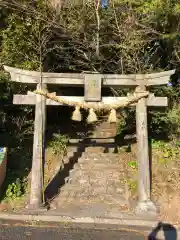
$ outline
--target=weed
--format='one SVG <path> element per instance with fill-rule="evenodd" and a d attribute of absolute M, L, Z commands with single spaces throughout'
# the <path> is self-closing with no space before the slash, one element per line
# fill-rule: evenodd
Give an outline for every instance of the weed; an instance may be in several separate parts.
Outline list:
<path fill-rule="evenodd" d="M 9 149 L 8 156 L 8 161 L 7 172 L 5 180 L 3 184 L 3 190 L 1 196 L 1 201 L 6 201 L 8 202 L 12 200 L 19 200 L 22 196 L 23 198 L 24 194 L 28 192 L 28 187 L 27 189 L 28 183 L 28 176 L 30 171 L 31 165 L 32 159 L 31 161 L 32 155 L 31 150 L 24 145 L 24 148 L 19 146 L 18 148 L 13 148 Z"/>
<path fill-rule="evenodd" d="M 173 136 L 173 138 L 179 137 L 180 133 L 180 104 L 178 103 L 174 103 L 174 105 L 172 109 L 170 111 L 169 109 L 168 117 L 171 123 L 169 129 Z"/>
<path fill-rule="evenodd" d="M 66 153 L 68 140 L 69 140 L 67 135 L 58 134 L 54 134 L 54 137 L 50 144 L 50 147 L 52 147 L 53 153 L 53 154 L 58 155 L 64 154 Z"/>
<path fill-rule="evenodd" d="M 137 189 L 137 181 L 130 179 L 127 180 L 128 188 L 131 190 L 129 191 L 135 192 Z"/>
<path fill-rule="evenodd" d="M 163 141 L 158 141 L 154 139 L 152 139 L 151 142 L 152 148 L 156 149 L 160 149 L 164 148 L 165 144 L 165 142 Z"/>
<path fill-rule="evenodd" d="M 168 159 L 166 158 L 161 158 L 159 159 L 159 163 L 161 163 L 163 165 L 167 165 L 168 163 Z"/>
<path fill-rule="evenodd" d="M 121 117 L 118 122 L 117 127 L 117 135 L 122 133 L 125 127 L 126 122 L 125 121 L 124 117 Z"/>
<path fill-rule="evenodd" d="M 6 198 L 9 199 L 15 199 L 22 196 L 23 194 L 23 185 L 22 181 L 18 178 L 17 177 L 16 181 L 8 185 L 8 187 L 6 191 Z"/>
<path fill-rule="evenodd" d="M 129 161 L 128 164 L 129 167 L 133 169 L 137 169 L 137 161 Z"/>
<path fill-rule="evenodd" d="M 157 141 L 153 139 L 151 142 L 152 142 L 152 148 L 153 148 L 161 152 L 162 158 L 160 158 L 159 162 L 166 165 L 170 159 L 176 158 L 180 151 L 180 149 L 177 143 L 175 144 L 165 143 L 167 142 L 161 141 Z"/>

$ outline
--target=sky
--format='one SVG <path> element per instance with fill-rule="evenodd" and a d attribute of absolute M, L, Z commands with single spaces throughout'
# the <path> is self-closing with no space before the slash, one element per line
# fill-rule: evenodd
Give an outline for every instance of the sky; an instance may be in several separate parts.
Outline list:
<path fill-rule="evenodd" d="M 107 7 L 108 3 L 108 0 L 102 0 L 102 8 Z"/>

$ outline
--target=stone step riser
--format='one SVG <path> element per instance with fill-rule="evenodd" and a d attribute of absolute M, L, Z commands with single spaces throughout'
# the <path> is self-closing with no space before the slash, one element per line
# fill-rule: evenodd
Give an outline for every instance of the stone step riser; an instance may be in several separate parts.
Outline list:
<path fill-rule="evenodd" d="M 62 207 L 65 204 L 69 203 L 73 203 L 73 205 L 77 204 L 79 206 L 80 203 L 90 204 L 97 203 L 99 204 L 100 203 L 106 204 L 112 206 L 110 205 L 117 206 L 119 208 L 121 207 L 119 206 L 124 206 L 129 207 L 129 201 L 127 199 L 120 197 L 118 201 L 118 199 L 110 200 L 112 199 L 106 199 L 105 195 L 100 198 L 96 197 L 97 196 L 92 197 L 86 196 L 82 196 L 84 197 L 63 197 L 59 198 L 57 202 L 55 202 L 55 201 L 50 204 L 50 208 L 51 210 L 55 210 Z"/>
<path fill-rule="evenodd" d="M 98 153 L 99 155 L 102 154 L 111 154 L 115 155 L 114 150 L 115 152 L 115 147 L 109 148 L 108 147 L 108 151 L 107 148 L 105 147 L 87 147 L 82 153 L 82 155 L 86 155 L 84 156 L 91 155 L 96 155 L 96 157 Z M 73 157 L 76 153 L 77 155 L 77 150 L 68 150 L 66 156 L 69 157 Z M 105 151 L 107 151 L 109 152 L 105 153 Z"/>
<path fill-rule="evenodd" d="M 119 154 L 113 153 L 89 153 L 83 152 L 82 156 L 85 157 L 90 158 L 90 159 L 94 157 L 95 158 L 99 158 L 99 156 L 101 160 L 102 156 L 104 158 L 118 158 L 119 156 Z"/>
<path fill-rule="evenodd" d="M 65 186 L 70 187 L 70 185 L 75 185 L 79 187 L 80 189 L 80 185 L 84 185 L 84 187 L 81 189 L 85 189 L 86 187 L 86 186 L 91 185 L 91 188 L 95 188 L 97 185 L 97 180 L 90 180 L 90 181 L 86 179 L 76 179 L 76 181 L 72 179 L 68 179 L 67 182 L 67 184 L 70 184 Z M 104 181 L 98 181 L 98 186 L 104 187 L 108 187 L 111 186 L 113 188 L 117 188 L 125 184 L 118 180 L 116 181 L 114 180 L 112 184 L 110 183 L 108 183 Z"/>
<path fill-rule="evenodd" d="M 125 177 L 123 176 L 127 175 L 123 172 L 119 172 L 111 170 L 109 171 L 93 170 L 81 169 L 77 170 L 79 171 L 75 171 L 75 170 L 70 172 L 68 177 L 70 178 L 77 177 L 87 178 L 94 179 L 98 179 L 98 180 L 102 178 L 104 178 L 104 180 L 108 180 L 121 179 Z"/>
<path fill-rule="evenodd" d="M 118 157 L 118 154 L 109 152 L 104 153 L 106 152 L 100 153 L 102 152 L 95 152 L 89 153 L 91 152 L 87 152 L 85 151 L 89 149 L 88 148 L 86 149 L 85 150 L 83 153 L 84 156 L 92 156 L 97 157 L 95 156 L 99 157 L 98 156 L 110 157 L 115 156 L 113 157 Z"/>
<path fill-rule="evenodd" d="M 75 194 L 72 196 L 59 196 L 58 201 L 57 200 L 57 199 L 51 203 L 51 207 L 55 208 L 56 209 L 59 205 L 60 207 L 65 203 L 85 202 L 88 203 L 88 202 L 91 204 L 96 202 L 97 203 L 101 203 L 99 202 L 110 204 L 121 206 L 129 206 L 129 202 L 124 196 L 123 198 L 120 194 L 119 196 L 114 194 L 112 195 L 107 194 L 103 195 L 92 195 L 90 196 L 89 194 L 85 195 Z"/>
<path fill-rule="evenodd" d="M 108 199 L 113 199 L 114 195 L 117 194 L 118 194 L 118 192 L 114 192 L 112 193 L 109 191 L 101 191 L 100 193 L 96 192 L 77 192 L 67 195 L 63 195 L 58 197 L 58 200 L 64 199 L 73 198 L 77 200 L 82 199 L 91 199 L 95 198 L 100 199 L 106 198 L 106 199 L 110 198 Z M 119 193 L 119 199 L 124 193 L 125 192 L 120 192 L 122 193 Z"/>
<path fill-rule="evenodd" d="M 100 153 L 106 153 L 104 152 L 108 151 L 108 153 L 112 153 L 113 154 L 115 150 L 115 148 L 110 149 L 109 147 L 108 150 L 104 147 L 102 148 L 96 148 L 98 147 L 91 149 L 87 149 L 86 148 L 85 153 L 89 154 L 88 153 L 92 154 L 90 153 L 96 153 L 98 151 Z"/>
<path fill-rule="evenodd" d="M 88 176 L 93 179 L 94 179 L 94 177 L 97 179 L 102 177 L 106 179 L 108 178 L 109 179 L 115 178 L 118 179 L 125 175 L 123 171 L 122 172 L 120 171 L 114 171 L 110 169 L 111 170 L 106 169 L 102 170 L 98 169 L 94 169 L 88 170 L 84 169 L 80 169 L 77 171 L 74 169 L 69 172 L 69 177 L 73 177 L 75 173 L 76 174 L 79 176 Z"/>
<path fill-rule="evenodd" d="M 64 192 L 60 193 L 59 198 L 58 196 L 58 201 L 57 198 L 54 202 L 58 203 L 60 201 L 65 199 L 72 198 L 73 200 L 84 199 L 108 199 L 112 201 L 114 200 L 118 200 L 121 199 L 122 190 L 121 193 L 119 192 L 111 194 L 109 191 L 109 193 L 107 192 L 102 193 L 96 192 Z M 125 201 L 126 200 L 124 196 Z"/>
<path fill-rule="evenodd" d="M 122 176 L 121 178 L 111 178 L 111 183 L 107 177 L 105 180 L 101 178 L 98 179 L 94 178 L 95 179 L 91 178 L 91 179 L 86 176 L 80 176 L 77 174 L 73 175 L 75 176 L 66 177 L 65 179 L 65 183 L 68 184 L 68 183 L 70 184 L 74 184 L 72 185 L 76 184 L 78 185 L 82 184 L 86 185 L 90 184 L 92 185 L 97 184 L 97 181 L 99 185 L 114 185 L 112 186 L 117 185 L 122 185 L 125 177 Z"/>
<path fill-rule="evenodd" d="M 88 164 L 93 165 L 98 164 L 109 165 L 113 164 L 111 165 L 115 165 L 119 166 L 123 164 L 122 163 L 120 160 L 112 159 L 105 159 L 102 161 L 98 159 L 93 159 L 89 160 L 91 159 L 80 158 L 79 160 L 78 158 L 78 163 L 80 164 L 84 164 L 84 165 Z"/>
<path fill-rule="evenodd" d="M 98 183 L 100 185 L 110 185 L 110 182 L 109 184 L 108 182 L 108 178 L 107 178 L 104 180 L 101 179 L 103 178 L 96 179 L 98 178 L 94 178 L 92 179 L 91 177 L 91 179 L 86 176 L 80 177 L 82 176 L 75 175 L 75 176 L 67 178 L 66 179 L 66 183 L 74 184 L 77 183 L 77 185 L 80 184 L 93 184 Z M 111 177 L 112 182 L 111 184 L 114 185 L 118 184 L 120 184 L 118 183 L 123 184 L 120 182 L 124 180 L 124 177 L 120 178 L 122 179 L 118 178 L 116 178 L 112 179 Z"/>
<path fill-rule="evenodd" d="M 77 185 L 80 184 L 91 184 L 98 183 L 100 185 L 104 184 L 103 185 L 107 184 L 105 185 L 111 184 L 109 183 L 108 182 L 108 178 L 107 178 L 103 180 L 101 179 L 103 178 L 96 179 L 98 178 L 91 178 L 91 179 L 86 176 L 80 177 L 82 176 L 75 175 L 74 177 L 70 177 L 66 178 L 66 183 L 75 184 L 77 183 Z M 119 184 L 119 183 L 122 184 L 122 182 L 124 179 L 124 177 L 120 178 L 116 178 L 110 180 L 112 181 L 111 183 L 112 185 Z"/>
<path fill-rule="evenodd" d="M 106 191 L 98 193 L 96 192 L 77 192 L 73 194 L 66 195 L 62 196 L 64 195 L 58 197 L 58 201 L 62 199 L 74 198 L 74 200 L 85 199 L 95 199 L 93 198 L 102 199 L 104 198 L 108 199 L 108 198 L 112 200 L 113 200 L 113 198 L 115 194 L 119 194 L 119 198 L 123 196 L 121 195 L 125 195 L 125 193 L 124 192 L 118 193 L 120 192 L 113 192 L 113 193 L 110 191 Z M 111 197 L 108 197 L 109 196 Z"/>
<path fill-rule="evenodd" d="M 112 158 L 106 159 L 106 158 L 101 160 L 100 158 L 86 158 L 82 157 L 78 159 L 78 163 L 85 164 L 89 163 L 94 164 L 115 164 L 119 165 L 123 163 L 122 162 L 120 159 Z"/>
<path fill-rule="evenodd" d="M 100 170 L 105 171 L 109 169 L 109 171 L 115 171 L 124 172 L 124 170 L 122 164 L 116 164 L 104 163 L 100 162 L 96 164 L 94 163 L 90 163 L 87 162 L 83 163 L 79 163 L 75 164 L 73 169 L 76 170 L 81 170 L 79 169 L 86 170 Z"/>
<path fill-rule="evenodd" d="M 105 153 L 105 155 L 98 154 L 100 155 L 93 154 L 91 153 L 87 154 L 83 153 L 82 156 L 82 158 L 87 159 L 94 160 L 98 160 L 105 161 L 110 159 L 113 160 L 113 159 L 120 160 L 119 155 L 113 154 L 109 155 L 108 153 L 107 157 Z"/>
<path fill-rule="evenodd" d="M 104 174 L 110 173 L 114 175 L 114 174 L 118 174 L 120 175 L 124 173 L 125 172 L 123 168 L 122 167 L 122 166 L 113 165 L 109 165 L 105 166 L 104 164 L 102 165 L 97 165 L 97 166 L 93 164 L 94 165 L 88 164 L 76 164 L 75 166 L 74 164 L 73 170 L 72 168 L 69 172 L 69 175 L 73 174 L 75 172 L 81 172 L 88 173 L 88 172 L 93 174 L 98 173 L 103 173 L 101 174 L 105 173 Z"/>
<path fill-rule="evenodd" d="M 74 158 L 78 159 L 78 157 L 80 160 L 81 156 L 79 158 L 79 155 L 77 157 L 77 153 L 74 153 L 66 155 L 65 159 L 66 157 L 68 160 L 68 161 L 73 158 Z"/>
<path fill-rule="evenodd" d="M 73 193 L 78 192 L 82 192 L 80 193 L 87 192 L 94 192 L 101 193 L 98 191 L 106 191 L 110 192 L 110 194 L 116 193 L 120 194 L 120 193 L 124 192 L 124 185 L 123 183 L 119 184 L 118 183 L 110 186 L 111 185 L 100 185 L 96 183 L 88 184 L 78 183 L 80 184 L 75 183 L 77 184 L 72 183 L 74 184 L 68 184 L 61 188 L 60 195 L 63 194 L 65 194 L 69 192 L 73 194 Z"/>

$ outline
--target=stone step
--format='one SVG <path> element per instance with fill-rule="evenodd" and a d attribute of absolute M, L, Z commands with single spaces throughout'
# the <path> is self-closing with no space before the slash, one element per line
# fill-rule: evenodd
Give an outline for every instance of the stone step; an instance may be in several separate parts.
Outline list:
<path fill-rule="evenodd" d="M 115 143 L 115 138 L 105 138 L 87 137 L 83 139 L 79 138 L 73 139 L 69 139 L 69 143 L 73 144 L 82 143 L 83 141 L 83 145 L 90 145 L 88 144 L 92 145 L 90 144 L 101 143 L 105 142 L 108 143 L 106 142 L 111 143 Z"/>
<path fill-rule="evenodd" d="M 117 164 L 103 164 L 98 162 L 98 164 L 85 163 L 85 164 L 79 163 L 81 164 L 77 163 L 75 164 L 73 169 L 69 171 L 69 176 L 65 178 L 65 183 L 69 182 L 69 180 L 74 182 L 77 181 L 79 182 L 80 179 L 82 179 L 82 183 L 85 179 L 87 182 L 87 179 L 97 179 L 99 182 L 99 179 L 105 179 L 103 180 L 111 179 L 115 181 L 117 181 L 123 178 L 124 179 L 125 172 L 122 164 L 118 166 Z"/>
<path fill-rule="evenodd" d="M 73 166 L 73 170 L 72 168 L 69 172 L 69 174 L 80 171 L 88 172 L 105 172 L 103 173 L 110 172 L 116 172 L 123 173 L 126 169 L 125 170 L 123 164 L 114 164 L 98 162 L 96 163 L 86 162 L 84 163 L 75 163 Z"/>
<path fill-rule="evenodd" d="M 118 171 L 123 172 L 124 170 L 124 165 L 121 163 L 112 163 L 106 162 L 108 163 L 104 163 L 101 161 L 97 161 L 96 163 L 92 162 L 86 162 L 88 161 L 81 162 L 81 161 L 77 163 L 73 166 L 74 171 L 75 169 L 76 171 L 81 169 L 86 170 L 98 170 L 107 171 L 105 170 L 109 169 L 109 171 Z"/>
<path fill-rule="evenodd" d="M 102 163 L 109 162 L 113 162 L 111 163 L 116 162 L 114 163 L 118 162 L 121 162 L 121 159 L 119 155 L 116 156 L 115 154 L 110 155 L 110 154 L 106 156 L 106 155 L 95 154 L 89 153 L 90 154 L 85 153 L 87 154 L 84 153 L 79 159 L 79 160 L 82 159 L 85 161 L 89 161 L 94 162 L 101 161 Z"/>
<path fill-rule="evenodd" d="M 79 156 L 79 152 L 78 154 L 75 150 L 75 152 L 70 151 L 68 152 L 67 153 L 64 157 L 63 160 L 64 163 L 68 163 L 74 159 L 72 158 L 77 158 L 78 160 Z M 81 159 L 81 156 L 80 157 Z"/>
<path fill-rule="evenodd" d="M 117 198 L 118 199 L 125 198 L 122 191 L 118 193 L 119 192 L 116 192 L 112 194 L 113 193 L 106 191 L 108 192 L 90 192 L 92 193 L 86 192 L 69 192 L 66 194 L 62 193 L 61 195 L 61 192 L 58 198 L 59 200 L 62 199 L 66 199 L 70 197 L 70 198 L 74 198 L 74 200 L 78 198 L 85 199 L 90 199 L 90 198 L 92 199 L 96 197 L 96 198 L 103 199 L 112 199 L 112 200 Z"/>
<path fill-rule="evenodd" d="M 99 159 L 103 158 L 107 159 L 112 158 L 118 158 L 121 156 L 117 153 L 93 153 L 83 152 L 82 157 L 89 158 L 101 158 Z"/>
<path fill-rule="evenodd" d="M 86 176 L 79 176 L 78 174 L 72 177 L 67 177 L 66 179 L 66 183 L 73 184 L 82 184 L 86 185 L 91 184 L 93 185 L 97 183 L 97 181 L 99 185 L 121 185 L 124 181 L 124 177 L 116 179 L 111 179 L 111 180 L 107 178 L 108 179 L 105 179 L 101 178 L 103 179 L 90 178 Z"/>
<path fill-rule="evenodd" d="M 90 175 L 88 176 L 84 174 L 83 176 L 77 173 L 76 175 L 76 173 L 73 175 L 71 175 L 65 178 L 65 184 L 69 183 L 70 184 L 82 184 L 86 185 L 87 184 L 91 184 L 97 182 L 99 182 L 101 184 L 105 183 L 110 184 L 124 184 L 125 180 L 126 178 L 127 180 L 127 176 L 123 175 L 123 174 L 119 177 L 107 178 L 109 177 L 103 178 L 104 177 L 100 178 L 90 177 Z M 128 177 L 129 179 L 130 177 L 132 178 L 133 176 L 129 174 Z"/>
<path fill-rule="evenodd" d="M 115 184 L 122 183 L 123 180 L 124 182 L 125 176 L 123 174 L 119 177 L 113 177 L 109 178 L 107 175 L 106 177 L 99 175 L 93 175 L 93 177 L 85 173 L 81 174 L 77 173 L 73 173 L 75 174 L 69 176 L 65 178 L 65 183 L 75 184 L 75 183 L 79 184 L 83 183 L 84 184 L 89 184 L 87 183 L 93 184 L 91 183 L 99 182 L 99 184 L 106 184 L 104 183 L 110 184 L 111 181 L 111 184 Z"/>
<path fill-rule="evenodd" d="M 83 153 L 84 149 L 83 151 L 84 147 L 83 148 L 81 147 L 79 146 L 81 145 L 71 146 L 70 145 L 66 147 L 68 148 L 66 149 L 67 153 L 76 153 L 80 151 L 80 149 Z"/>
<path fill-rule="evenodd" d="M 69 157 L 65 156 L 63 159 L 63 164 L 67 164 L 69 161 Z"/>
<path fill-rule="evenodd" d="M 118 195 L 118 198 L 125 198 L 123 197 L 125 190 L 125 189 L 121 187 L 115 189 L 109 188 L 105 188 L 97 186 L 94 188 L 81 189 L 76 185 L 75 184 L 73 188 L 65 188 L 61 190 L 58 196 L 55 200 L 56 202 L 59 199 L 70 197 L 75 198 L 80 197 L 78 198 L 83 197 L 81 198 L 86 197 L 92 198 L 95 196 L 101 197 L 99 196 L 106 197 L 112 198 L 116 196 L 117 197 Z"/>
<path fill-rule="evenodd" d="M 124 172 L 123 169 L 118 169 L 118 170 L 114 168 L 115 169 L 108 168 L 100 169 L 102 168 L 95 169 L 97 168 L 88 168 L 90 167 L 86 168 L 78 169 L 75 168 L 69 171 L 69 176 L 74 176 L 74 174 L 78 174 L 79 177 L 79 175 L 84 176 L 88 176 L 93 177 L 91 176 L 100 177 L 109 177 L 109 179 L 110 179 L 114 177 L 118 178 L 122 176 L 123 174 L 124 176 Z"/>
<path fill-rule="evenodd" d="M 79 158 L 78 161 L 79 164 L 85 164 L 83 165 L 90 164 L 90 165 L 93 164 L 91 165 L 95 164 L 95 165 L 97 164 L 112 165 L 110 164 L 114 165 L 114 164 L 118 166 L 118 165 L 121 166 L 119 165 L 124 166 L 121 164 L 123 164 L 120 160 L 119 158 L 119 160 L 115 159 L 91 159 L 83 158 Z"/>
<path fill-rule="evenodd" d="M 65 181 L 67 185 L 67 183 L 74 184 L 85 184 L 83 185 L 91 184 L 95 184 L 97 181 L 99 184 L 99 185 L 118 184 L 122 184 L 124 180 L 124 176 L 122 176 L 118 178 L 115 177 L 111 178 L 107 178 L 109 177 L 104 178 L 100 176 L 97 177 L 99 178 L 90 178 L 89 176 L 83 175 L 84 176 L 77 174 L 75 174 L 72 178 L 71 176 L 66 178 L 66 180 Z M 112 180 L 109 180 L 110 179 Z"/>
<path fill-rule="evenodd" d="M 51 209 L 55 209 L 61 207 L 62 207 L 62 205 L 68 204 L 70 203 L 74 205 L 78 203 L 78 206 L 81 202 L 84 203 L 90 203 L 88 204 L 97 203 L 105 203 L 111 205 L 111 204 L 121 206 L 129 206 L 129 202 L 124 196 L 116 194 L 110 195 L 110 194 L 92 195 L 91 196 L 87 194 L 87 195 L 74 194 L 73 196 L 71 195 L 65 196 L 59 195 L 59 197 L 51 202 L 50 207 Z"/>
<path fill-rule="evenodd" d="M 115 149 L 115 145 L 114 147 L 100 146 L 93 147 L 95 146 L 91 147 L 87 147 L 85 150 L 85 153 L 103 153 L 107 152 L 113 154 L 114 154 Z"/>
<path fill-rule="evenodd" d="M 61 188 L 60 194 L 66 195 L 69 192 L 73 194 L 74 193 L 86 193 L 86 192 L 90 194 L 93 192 L 100 193 L 104 192 L 105 194 L 107 190 L 110 194 L 119 193 L 117 194 L 121 194 L 123 193 L 125 189 L 124 186 L 124 182 L 114 182 L 112 181 L 108 183 L 110 184 L 105 183 L 99 184 L 97 182 L 93 182 L 85 184 L 86 183 L 81 182 L 69 183 L 65 185 Z"/>
<path fill-rule="evenodd" d="M 112 164 L 121 164 L 123 163 L 120 158 L 115 157 L 107 158 L 102 156 L 100 157 L 96 156 L 98 157 L 91 156 L 85 157 L 87 156 L 83 156 L 78 159 L 78 163 L 88 163 L 86 162 L 92 163 L 99 164 L 97 163 L 102 163 L 107 164 L 105 163 L 109 164 L 107 163 Z"/>
<path fill-rule="evenodd" d="M 68 152 L 66 156 L 68 158 L 78 157 L 79 155 L 79 153 L 75 152 Z M 83 154 L 83 153 L 82 152 L 82 154 Z M 81 156 L 80 155 L 80 157 L 81 157 Z"/>
<path fill-rule="evenodd" d="M 100 180 L 102 179 L 90 179 L 87 177 L 81 177 L 77 176 L 73 178 L 66 179 L 66 185 L 67 183 L 72 184 L 82 184 L 86 185 L 91 184 L 93 186 L 98 182 L 100 186 L 104 185 L 102 186 L 109 185 L 111 183 L 113 185 L 123 184 L 124 178 L 120 179 L 107 180 L 105 181 L 104 179 Z"/>

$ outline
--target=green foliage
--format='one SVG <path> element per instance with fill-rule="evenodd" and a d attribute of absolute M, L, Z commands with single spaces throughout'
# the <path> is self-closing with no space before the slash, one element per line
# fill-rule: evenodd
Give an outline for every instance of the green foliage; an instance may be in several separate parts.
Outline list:
<path fill-rule="evenodd" d="M 7 172 L 4 184 L 4 191 L 2 192 L 1 199 L 3 199 L 6 201 L 17 200 L 22 199 L 24 195 L 28 192 L 28 181 L 27 177 L 29 172 L 31 168 L 32 160 L 32 155 L 30 149 L 31 147 L 32 149 L 32 144 L 30 145 L 28 149 L 26 142 L 17 142 L 18 146 L 18 147 L 14 148 L 12 147 L 8 149 L 8 159 Z"/>
<path fill-rule="evenodd" d="M 180 14 L 180 4 L 178 3 L 176 3 L 174 7 L 174 10 L 175 14 Z"/>
<path fill-rule="evenodd" d="M 17 67 L 21 67 L 29 69 L 33 68 L 37 65 L 37 61 L 35 53 L 35 49 L 33 52 L 33 48 L 32 36 L 29 32 L 31 24 L 27 21 L 23 21 L 23 17 L 16 15 L 18 14 L 13 14 L 8 17 L 7 22 L 8 22 L 8 26 L 1 34 L 3 40 L 2 47 L 1 57 L 3 61 L 4 62 L 8 65 L 13 65 Z M 28 55 L 25 53 L 28 52 Z M 19 60 L 17 63 L 17 59 Z"/>
<path fill-rule="evenodd" d="M 158 141 L 154 139 L 152 139 L 151 142 L 152 148 L 157 149 L 163 149 L 165 146 L 165 142 L 163 141 Z"/>
<path fill-rule="evenodd" d="M 136 181 L 132 179 L 128 179 L 127 183 L 128 185 L 129 190 L 132 192 L 136 192 L 137 190 L 137 181 Z"/>
<path fill-rule="evenodd" d="M 169 110 L 168 115 L 169 120 L 171 124 L 168 126 L 170 126 L 169 128 L 171 129 L 169 129 L 172 134 L 175 138 L 180 136 L 180 105 L 179 103 L 175 103 L 172 108 L 172 109 Z"/>
<path fill-rule="evenodd" d="M 1 62 L 7 65 L 13 66 L 29 70 L 38 70 L 44 62 L 45 55 L 48 47 L 48 42 L 51 35 L 49 31 L 49 24 L 45 23 L 41 16 L 43 13 L 43 18 L 47 18 L 48 10 L 47 6 L 40 1 L 36 1 L 36 6 L 33 7 L 34 10 L 32 10 L 32 5 L 28 1 L 24 1 L 24 3 L 18 3 L 22 5 L 22 9 L 19 9 L 21 13 L 20 15 L 18 10 L 13 11 L 7 14 L 5 22 L 6 22 L 6 27 L 0 31 L 0 37 L 2 38 L 1 47 L 0 58 L 1 56 Z M 29 8 L 29 11 L 34 11 L 34 14 L 23 11 L 23 7 Z"/>
<path fill-rule="evenodd" d="M 128 164 L 129 167 L 133 169 L 137 169 L 137 161 L 129 161 Z"/>
<path fill-rule="evenodd" d="M 126 124 L 125 119 L 124 117 L 121 117 L 118 122 L 117 127 L 117 134 L 121 134 L 122 133 L 124 129 Z"/>
<path fill-rule="evenodd" d="M 12 199 L 12 200 L 20 197 L 23 193 L 22 187 L 22 183 L 20 179 L 18 178 L 17 177 L 16 181 L 8 185 L 8 187 L 6 191 L 6 197 L 8 200 Z"/>
<path fill-rule="evenodd" d="M 179 22 L 179 3 L 175 1 L 154 0 L 146 1 L 123 0 L 117 1 L 109 5 L 107 9 L 99 9 L 98 13 L 100 20 L 99 31 L 97 28 L 97 19 L 92 1 L 84 5 L 77 5 L 71 4 L 66 8 L 62 9 L 60 15 L 56 15 L 56 11 L 41 0 L 31 3 L 25 0 L 23 2 L 17 1 L 18 4 L 15 10 L 10 9 L 2 14 L 2 19 L 4 24 L 0 34 L 2 39 L 0 52 L 1 62 L 10 65 L 27 69 L 36 70 L 42 67 L 50 71 L 70 72 L 74 71 L 79 72 L 86 70 L 113 73 L 133 73 L 154 72 L 171 68 L 176 68 L 179 64 L 180 48 L 179 39 L 180 33 L 179 25 L 175 26 L 174 22 Z M 161 125 L 170 123 L 166 113 L 162 115 L 152 111 L 152 130 L 156 128 L 158 132 L 162 132 Z M 168 96 L 173 101 L 177 97 L 178 89 L 172 88 L 161 88 L 159 87 L 154 90 L 159 95 Z M 97 46 L 99 46 L 99 54 L 96 54 Z M 97 40 L 97 30 L 99 35 Z"/>
<path fill-rule="evenodd" d="M 53 153 L 57 155 L 64 154 L 66 153 L 67 144 L 69 139 L 68 140 L 68 136 L 59 134 L 54 134 L 54 138 L 53 139 L 50 143 L 50 147 L 52 147 L 53 151 Z"/>
<path fill-rule="evenodd" d="M 167 165 L 169 161 L 171 161 L 173 159 L 178 159 L 180 151 L 180 148 L 177 143 L 173 144 L 171 143 L 167 143 L 163 141 L 159 141 L 152 139 L 151 144 L 152 144 L 152 148 L 157 150 L 161 153 L 161 157 L 159 158 L 159 162 L 164 165 Z"/>

